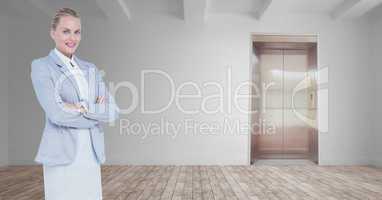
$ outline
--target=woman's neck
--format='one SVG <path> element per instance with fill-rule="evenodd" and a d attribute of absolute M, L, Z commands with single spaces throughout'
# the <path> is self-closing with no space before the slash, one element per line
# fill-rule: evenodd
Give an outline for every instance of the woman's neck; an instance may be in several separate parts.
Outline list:
<path fill-rule="evenodd" d="M 61 51 L 56 47 L 57 50 L 63 55 L 70 59 L 72 58 L 72 54 L 68 54 L 64 53 Z"/>

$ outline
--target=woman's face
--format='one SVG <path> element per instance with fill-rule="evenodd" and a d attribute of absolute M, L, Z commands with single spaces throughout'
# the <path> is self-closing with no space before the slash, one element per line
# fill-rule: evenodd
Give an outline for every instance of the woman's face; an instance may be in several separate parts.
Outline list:
<path fill-rule="evenodd" d="M 81 24 L 80 19 L 75 17 L 69 16 L 65 16 L 61 17 L 57 25 L 55 31 L 53 28 L 50 33 L 50 34 L 55 43 L 56 47 L 59 51 L 65 55 L 70 58 L 73 55 L 77 48 L 80 42 L 81 38 Z"/>

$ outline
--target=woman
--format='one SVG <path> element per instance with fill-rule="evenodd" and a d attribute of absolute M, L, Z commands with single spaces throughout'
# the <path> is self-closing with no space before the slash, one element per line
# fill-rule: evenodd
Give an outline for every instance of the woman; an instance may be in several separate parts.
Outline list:
<path fill-rule="evenodd" d="M 45 126 L 35 161 L 43 165 L 45 200 L 102 200 L 101 172 L 100 165 L 105 162 L 104 147 L 104 134 L 100 122 L 112 122 L 118 118 L 119 109 L 114 100 L 106 88 L 100 73 L 95 65 L 77 58 L 74 54 L 81 40 L 81 24 L 79 15 L 73 10 L 68 8 L 58 9 L 52 23 L 50 34 L 55 43 L 55 47 L 48 56 L 36 59 L 32 61 L 31 77 L 35 93 L 39 102 L 45 113 Z"/>

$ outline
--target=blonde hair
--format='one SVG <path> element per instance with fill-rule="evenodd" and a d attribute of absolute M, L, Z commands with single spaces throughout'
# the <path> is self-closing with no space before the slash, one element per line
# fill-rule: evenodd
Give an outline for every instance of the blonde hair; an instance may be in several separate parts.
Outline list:
<path fill-rule="evenodd" d="M 74 10 L 70 8 L 61 8 L 57 10 L 55 15 L 52 21 L 51 26 L 52 29 L 55 30 L 58 24 L 61 17 L 67 16 L 71 16 L 76 18 L 80 18 L 79 14 Z"/>

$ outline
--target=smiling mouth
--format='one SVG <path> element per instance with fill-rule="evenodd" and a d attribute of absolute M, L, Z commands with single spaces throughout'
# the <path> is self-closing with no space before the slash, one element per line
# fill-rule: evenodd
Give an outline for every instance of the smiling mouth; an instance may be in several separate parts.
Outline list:
<path fill-rule="evenodd" d="M 77 45 L 74 43 L 66 43 L 66 46 L 70 48 L 73 48 Z"/>

